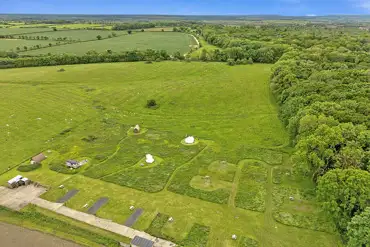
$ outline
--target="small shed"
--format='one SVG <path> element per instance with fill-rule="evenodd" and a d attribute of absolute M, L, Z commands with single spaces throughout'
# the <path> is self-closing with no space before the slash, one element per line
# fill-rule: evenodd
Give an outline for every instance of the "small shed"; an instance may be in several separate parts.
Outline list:
<path fill-rule="evenodd" d="M 140 133 L 140 126 L 138 124 L 134 127 L 133 132 L 136 133 Z"/>
<path fill-rule="evenodd" d="M 31 182 L 31 180 L 27 178 L 23 177 L 25 178 L 23 178 L 19 181 L 24 185 L 29 185 Z"/>
<path fill-rule="evenodd" d="M 40 163 L 47 158 L 46 157 L 43 153 L 41 153 L 31 158 L 31 162 L 36 163 Z"/>
<path fill-rule="evenodd" d="M 137 236 L 135 236 L 131 242 L 131 247 L 153 247 L 154 243 L 153 241 Z"/>
<path fill-rule="evenodd" d="M 21 175 L 17 175 L 17 176 L 13 178 L 8 181 L 8 187 L 11 188 L 17 188 L 19 186 L 19 182 L 23 177 Z"/>
<path fill-rule="evenodd" d="M 67 167 L 76 169 L 77 168 L 80 166 L 79 162 L 75 160 L 68 160 L 67 159 L 66 164 Z"/>

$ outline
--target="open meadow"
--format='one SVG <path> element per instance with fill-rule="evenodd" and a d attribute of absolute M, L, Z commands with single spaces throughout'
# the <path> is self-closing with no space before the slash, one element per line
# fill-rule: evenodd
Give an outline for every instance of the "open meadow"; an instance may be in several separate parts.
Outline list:
<path fill-rule="evenodd" d="M 125 31 L 120 31 L 98 30 L 59 30 L 57 31 L 50 32 L 44 33 L 45 32 L 27 34 L 29 35 L 26 36 L 33 38 L 37 38 L 37 36 L 45 36 L 49 38 L 49 40 L 62 40 L 66 37 L 66 40 L 80 41 L 93 40 L 97 40 L 97 36 L 101 36 L 102 40 L 107 38 L 112 37 L 112 33 L 114 33 L 118 36 L 120 35 L 127 34 L 127 32 Z"/>
<path fill-rule="evenodd" d="M 0 35 L 14 35 L 25 34 L 38 33 L 42 32 L 43 33 L 47 32 L 51 32 L 54 30 L 51 28 L 46 28 L 40 27 L 42 28 L 37 27 L 27 28 L 19 28 L 13 27 L 15 28 L 0 28 Z"/>
<path fill-rule="evenodd" d="M 110 50 L 117 52 L 136 50 L 144 50 L 148 49 L 159 50 L 165 50 L 170 53 L 179 51 L 182 54 L 186 53 L 190 51 L 190 46 L 194 44 L 194 40 L 189 34 L 170 32 L 145 32 L 141 33 L 134 33 L 130 35 L 126 35 L 100 40 L 95 39 L 93 41 L 69 44 L 30 51 L 21 53 L 28 55 L 36 55 L 52 53 L 53 54 L 59 54 L 64 53 L 82 55 L 92 50 L 99 52 L 103 52 Z M 98 31 L 100 33 L 107 33 L 103 36 L 104 38 L 112 32 L 106 31 Z M 95 32 L 91 37 L 96 37 L 97 31 L 86 31 L 86 30 L 82 33 Z M 64 31 L 67 33 L 77 32 L 79 31 Z"/>
<path fill-rule="evenodd" d="M 34 47 L 38 45 L 41 46 L 39 47 L 48 46 L 50 42 L 53 46 L 56 42 L 52 41 L 38 40 L 33 40 L 13 39 L 0 39 L 0 47 L 1 51 L 12 51 L 17 52 L 18 50 L 20 51 L 24 51 L 25 49 L 24 47 L 28 47 L 26 49 L 31 49 L 31 47 Z"/>
<path fill-rule="evenodd" d="M 277 110 L 269 86 L 272 65 L 262 64 L 231 66 L 220 63 L 156 62 L 151 64 L 139 63 L 124 63 L 77 65 L 0 70 L 0 146 L 3 154 L 0 161 L 0 183 L 5 184 L 7 180 L 19 173 L 48 187 L 49 191 L 41 197 L 54 202 L 74 188 L 80 191 L 64 204 L 73 209 L 86 212 L 99 198 L 108 197 L 108 202 L 96 212 L 97 216 L 122 224 L 132 215 L 130 205 L 143 209 L 143 213 L 131 227 L 174 242 L 187 247 L 243 247 L 250 246 L 273 247 L 331 247 L 342 246 L 332 226 L 321 213 L 312 194 L 315 185 L 308 179 L 301 177 L 292 171 L 291 150 L 288 134 L 278 118 Z M 111 44 L 101 49 L 131 49 L 132 39 L 143 47 L 149 45 L 143 41 L 151 37 L 158 50 L 165 39 L 168 43 L 163 46 L 174 50 L 183 47 L 182 53 L 190 42 L 190 36 L 178 33 L 148 33 L 144 32 L 90 43 L 73 44 L 36 50 L 30 52 L 70 52 L 83 53 L 100 43 Z M 22 172 L 17 169 L 29 166 L 29 158 L 43 151 L 48 157 L 41 165 Z M 78 169 L 66 169 L 65 162 L 71 159 L 89 161 Z M 189 135 L 195 136 L 195 145 L 184 145 L 183 139 Z M 145 164 L 145 154 L 153 154 L 155 161 L 151 164 Z M 131 128 L 138 123 L 143 129 L 136 135 Z M 145 104 L 152 99 L 156 101 L 156 107 L 148 108 Z M 236 241 L 231 238 L 232 234 L 238 235 Z M 173 223 L 167 220 L 173 216 Z M 62 67 L 65 72 L 57 72 Z"/>
<path fill-rule="evenodd" d="M 57 32 L 50 28 L 0 28 L 0 36 L 13 35 L 10 37 L 0 38 L 0 51 L 10 51 L 17 52 L 21 55 L 33 56 L 36 55 L 57 54 L 67 53 L 70 54 L 83 55 L 90 51 L 103 52 L 110 50 L 116 52 L 151 49 L 156 50 L 165 50 L 169 53 L 179 52 L 182 54 L 189 53 L 191 46 L 196 45 L 196 42 L 193 37 L 185 33 L 171 32 L 172 28 L 162 28 L 157 28 L 147 29 L 145 32 L 135 31 L 129 36 L 127 31 L 99 30 L 76 30 L 70 29 L 68 30 L 62 29 L 58 26 Z"/>

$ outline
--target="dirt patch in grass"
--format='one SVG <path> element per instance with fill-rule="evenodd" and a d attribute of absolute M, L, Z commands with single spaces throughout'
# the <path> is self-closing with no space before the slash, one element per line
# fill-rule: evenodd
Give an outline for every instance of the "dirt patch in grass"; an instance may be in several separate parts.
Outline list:
<path fill-rule="evenodd" d="M 231 187 L 231 183 L 219 180 L 219 179 L 209 176 L 194 176 L 190 182 L 190 186 L 196 189 L 198 189 L 206 191 L 212 191 L 223 188 L 229 188 Z"/>
<path fill-rule="evenodd" d="M 18 246 L 41 247 L 59 246 L 68 247 L 83 247 L 79 245 L 47 234 L 36 231 L 31 230 L 13 225 L 7 224 L 0 222 L 0 232 L 1 246 L 14 247 Z"/>

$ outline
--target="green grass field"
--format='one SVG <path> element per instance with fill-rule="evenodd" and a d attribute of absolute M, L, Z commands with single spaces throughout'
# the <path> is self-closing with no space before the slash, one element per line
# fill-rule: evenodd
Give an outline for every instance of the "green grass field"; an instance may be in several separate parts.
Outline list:
<path fill-rule="evenodd" d="M 11 28 L 0 28 L 0 35 L 9 35 L 24 34 L 40 32 L 42 32 L 45 34 L 46 34 L 45 32 L 50 32 L 54 31 L 50 28 L 40 28 L 36 27 L 28 28 L 21 28 L 13 27 Z"/>
<path fill-rule="evenodd" d="M 135 49 L 140 50 L 150 49 L 157 50 L 165 50 L 171 53 L 178 51 L 183 54 L 189 52 L 190 48 L 194 41 L 192 37 L 184 33 L 164 32 L 146 32 L 142 33 L 135 33 L 131 35 L 125 35 L 109 39 L 70 44 L 35 50 L 22 53 L 28 55 L 34 55 L 52 53 L 65 53 L 82 55 L 89 51 L 94 50 L 98 52 L 103 52 L 109 49 L 116 52 L 135 50 Z M 97 32 L 112 33 L 108 31 L 81 31 L 84 32 L 94 32 L 94 35 L 90 36 L 93 37 Z M 78 32 L 80 31 L 66 31 L 66 33 Z"/>
<path fill-rule="evenodd" d="M 67 37 L 67 40 L 79 40 L 83 41 L 88 40 L 97 40 L 97 36 L 99 35 L 103 38 L 108 38 L 108 35 L 112 35 L 112 31 L 96 30 L 61 30 L 59 31 L 50 32 L 44 33 L 33 33 L 26 36 L 29 36 L 34 37 L 41 36 L 45 36 L 49 37 L 49 40 Z M 116 31 L 114 32 L 118 35 L 127 34 L 127 32 L 121 31 Z"/>
<path fill-rule="evenodd" d="M 132 205 L 143 208 L 145 212 L 132 227 L 189 246 L 228 247 L 247 246 L 251 243 L 266 247 L 283 247 L 340 246 L 340 241 L 335 234 L 319 226 L 328 223 L 318 209 L 311 190 L 313 186 L 309 181 L 292 174 L 287 175 L 287 169 L 291 168 L 289 138 L 278 118 L 276 106 L 271 96 L 268 82 L 271 65 L 260 64 L 233 67 L 218 63 L 161 62 L 152 64 L 138 63 L 124 63 L 63 66 L 66 72 L 56 72 L 60 67 L 47 67 L 0 70 L 0 92 L 3 96 L 0 101 L 0 132 L 0 146 L 3 154 L 0 163 L 0 171 L 7 172 L 0 176 L 0 183 L 5 184 L 8 179 L 19 173 L 50 187 L 44 198 L 53 202 L 71 189 L 80 189 L 79 193 L 66 203 L 67 207 L 86 212 L 85 203 L 92 205 L 99 197 L 109 197 L 109 202 L 98 211 L 97 215 L 122 224 L 133 212 L 128 209 Z M 45 150 L 48 157 L 38 169 L 28 172 L 18 172 L 15 167 L 33 155 Z M 76 171 L 59 169 L 67 159 L 86 159 L 90 160 L 86 166 Z M 200 141 L 195 145 L 185 146 L 181 142 L 186 135 L 193 135 Z M 157 162 L 151 165 L 141 165 L 146 153 L 153 154 Z M 148 130 L 140 135 L 128 134 L 136 123 Z M 151 110 L 145 106 L 148 99 L 155 99 L 160 107 Z M 165 221 L 168 215 L 175 219 L 172 223 Z M 239 236 L 237 242 L 231 239 L 232 234 Z M 288 200 L 293 193 L 296 201 Z M 58 188 L 63 183 L 64 189 Z"/>
<path fill-rule="evenodd" d="M 220 48 L 210 44 L 206 42 L 203 38 L 199 38 L 199 41 L 201 45 L 201 48 L 198 49 L 191 53 L 191 57 L 199 59 L 201 55 L 203 50 L 206 50 L 208 52 L 212 51 L 216 49 L 220 49 Z"/>
<path fill-rule="evenodd" d="M 0 51 L 12 51 L 17 52 L 17 48 L 18 46 L 21 50 L 22 51 L 24 50 L 24 46 L 27 46 L 29 50 L 29 48 L 37 45 L 44 46 L 48 46 L 49 44 L 50 43 L 55 44 L 55 41 L 36 40 L 32 40 L 14 39 L 0 39 Z"/>

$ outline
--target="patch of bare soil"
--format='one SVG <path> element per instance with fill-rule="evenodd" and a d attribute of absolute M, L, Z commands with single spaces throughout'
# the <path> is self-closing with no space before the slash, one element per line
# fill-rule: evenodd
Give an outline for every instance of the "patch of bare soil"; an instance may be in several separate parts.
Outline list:
<path fill-rule="evenodd" d="M 12 247 L 19 247 L 23 246 L 32 247 L 81 247 L 81 246 L 71 242 L 40 232 L 31 230 L 17 226 L 0 222 L 0 232 L 1 246 Z"/>

